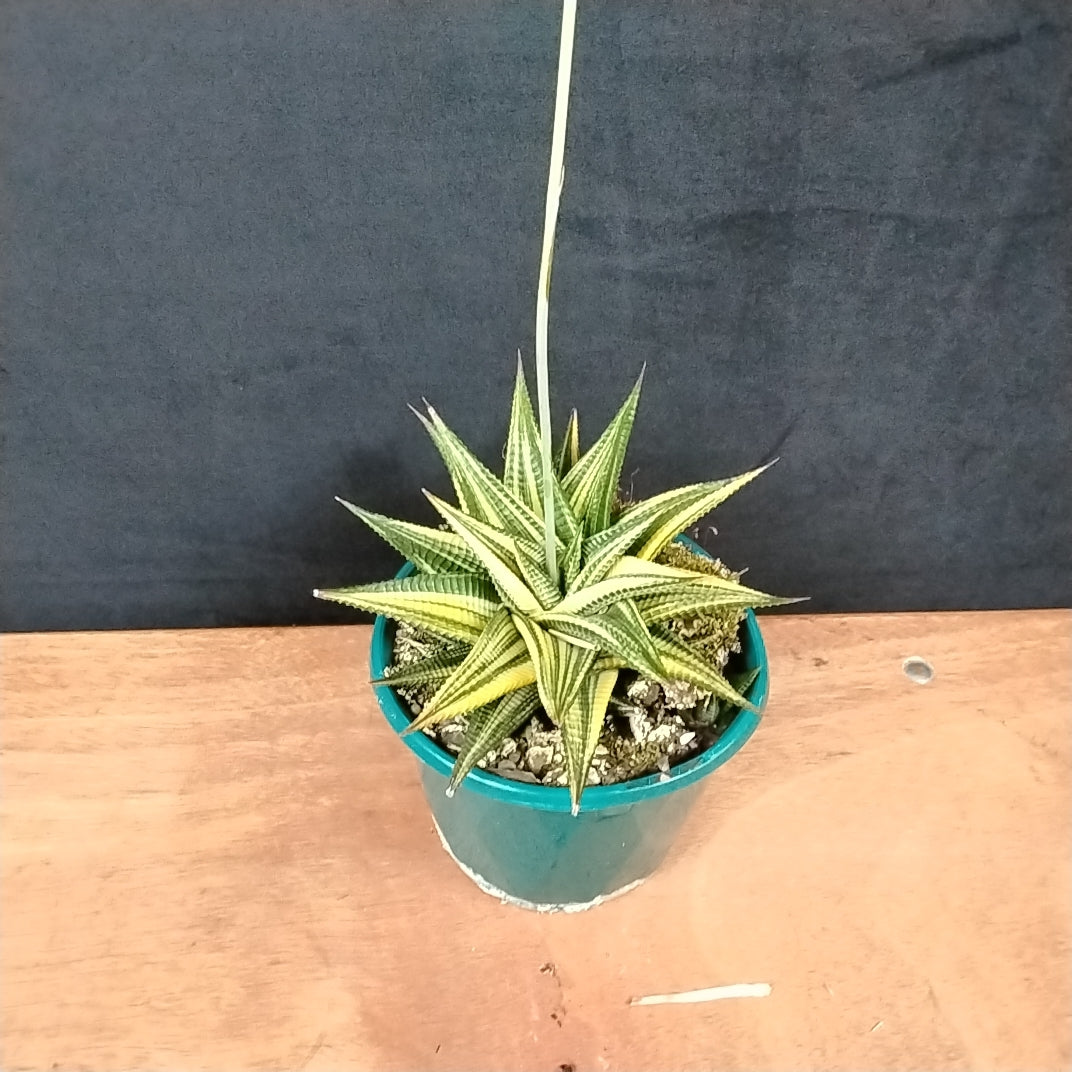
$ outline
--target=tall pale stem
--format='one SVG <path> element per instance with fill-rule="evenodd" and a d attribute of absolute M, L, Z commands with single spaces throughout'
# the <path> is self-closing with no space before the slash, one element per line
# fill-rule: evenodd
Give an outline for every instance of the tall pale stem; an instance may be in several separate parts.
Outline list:
<path fill-rule="evenodd" d="M 545 555 L 548 571 L 552 578 L 558 578 L 553 489 L 552 437 L 550 415 L 548 357 L 548 324 L 551 271 L 555 233 L 561 193 L 564 182 L 564 154 L 577 2 L 573 0 L 564 0 L 550 165 L 545 211 L 544 231 L 536 309 L 536 338 L 535 342 L 538 406 L 541 440 L 544 500 Z"/>

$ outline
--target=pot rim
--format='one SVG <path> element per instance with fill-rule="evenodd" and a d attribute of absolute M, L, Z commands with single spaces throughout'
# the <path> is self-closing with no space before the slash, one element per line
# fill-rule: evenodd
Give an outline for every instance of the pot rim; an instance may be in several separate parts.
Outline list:
<path fill-rule="evenodd" d="M 760 672 L 745 695 L 760 711 L 754 712 L 742 709 L 718 739 L 702 753 L 670 769 L 668 778 L 661 780 L 658 773 L 605 786 L 588 786 L 581 797 L 580 812 L 590 812 L 622 807 L 679 790 L 703 778 L 735 755 L 757 729 L 769 692 L 768 660 L 764 643 L 755 614 L 749 608 L 740 629 L 741 645 L 752 652 Z M 459 786 L 459 790 L 468 789 L 501 802 L 545 811 L 570 813 L 571 805 L 568 788 L 515 781 L 474 767 Z M 419 760 L 449 779 L 456 757 L 441 747 L 423 732 L 415 732 L 401 738 Z M 381 677 L 391 658 L 391 644 L 388 618 L 378 615 L 374 624 L 370 655 L 370 668 L 374 678 Z M 412 722 L 411 714 L 389 685 L 377 685 L 374 689 L 381 709 L 389 724 L 400 735 Z M 415 571 L 414 565 L 408 561 L 395 576 L 404 578 Z M 678 538 L 691 549 L 706 555 L 705 551 L 688 538 Z"/>

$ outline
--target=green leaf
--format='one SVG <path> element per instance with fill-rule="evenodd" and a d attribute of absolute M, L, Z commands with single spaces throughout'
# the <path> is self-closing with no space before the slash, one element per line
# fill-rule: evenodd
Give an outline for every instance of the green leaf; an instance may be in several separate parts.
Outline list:
<path fill-rule="evenodd" d="M 314 589 L 314 596 L 420 626 L 438 634 L 471 642 L 476 640 L 501 604 L 493 587 L 485 577 L 473 574 L 419 574 L 403 578 L 366 585 L 335 589 Z"/>
<path fill-rule="evenodd" d="M 534 714 L 540 703 L 537 687 L 534 683 L 504 695 L 497 704 L 485 706 L 471 713 L 464 741 L 455 764 L 447 791 L 447 796 L 452 796 L 460 783 L 476 764 Z"/>
<path fill-rule="evenodd" d="M 638 558 L 652 560 L 680 533 L 715 508 L 774 464 L 773 462 L 735 477 L 707 484 L 695 485 L 646 500 L 627 509 L 623 514 L 622 521 L 648 515 L 651 519 L 642 546 L 635 553 Z"/>
<path fill-rule="evenodd" d="M 544 609 L 549 609 L 562 600 L 562 594 L 558 586 L 548 575 L 544 556 L 541 549 L 529 544 L 525 540 L 515 539 L 513 543 L 515 560 L 522 579 Z"/>
<path fill-rule="evenodd" d="M 555 461 L 555 468 L 560 481 L 577 463 L 580 456 L 578 411 L 573 409 L 570 416 L 562 443 Z"/>
<path fill-rule="evenodd" d="M 790 604 L 801 601 L 797 599 L 772 596 L 746 587 L 725 579 L 725 586 L 713 583 L 693 585 L 684 583 L 681 588 L 663 594 L 637 598 L 637 605 L 643 620 L 647 624 L 718 610 L 756 608 Z"/>
<path fill-rule="evenodd" d="M 585 566 L 572 587 L 585 587 L 604 578 L 619 558 L 638 544 L 642 545 L 643 554 L 637 552 L 634 557 L 651 559 L 678 534 L 764 470 L 761 468 L 734 479 L 687 486 L 669 491 L 626 508 L 619 519 L 610 527 L 591 536 L 585 542 L 583 558 Z"/>
<path fill-rule="evenodd" d="M 441 686 L 406 732 L 417 730 L 490 703 L 506 693 L 532 683 L 536 673 L 527 654 L 527 647 L 506 608 L 500 608 L 463 661 Z"/>
<path fill-rule="evenodd" d="M 373 680 L 371 685 L 403 686 L 425 684 L 437 684 L 445 681 L 467 655 L 471 645 L 467 644 L 456 644 L 427 657 L 395 667 L 391 667 L 385 677 Z"/>
<path fill-rule="evenodd" d="M 524 375 L 523 365 L 519 354 L 508 436 L 505 449 L 504 486 L 538 516 L 542 514 L 541 473 L 541 463 L 539 433 Z"/>
<path fill-rule="evenodd" d="M 573 510 L 558 478 L 552 473 L 552 491 L 554 499 L 555 524 L 556 534 L 560 543 L 565 547 L 569 546 L 579 532 L 583 538 L 584 526 Z M 543 493 L 543 475 L 541 470 L 539 484 L 541 498 Z"/>
<path fill-rule="evenodd" d="M 520 614 L 514 614 L 515 625 L 525 642 L 535 669 L 540 698 L 549 717 L 567 733 L 564 724 L 585 676 L 591 668 L 598 653 L 588 648 L 582 648 L 551 634 L 529 618 Z"/>
<path fill-rule="evenodd" d="M 421 570 L 432 573 L 455 572 L 474 572 L 480 568 L 480 562 L 460 537 L 453 533 L 394 519 L 362 509 L 336 496 L 337 501 L 363 521 L 375 532 Z"/>
<path fill-rule="evenodd" d="M 488 572 L 503 601 L 513 609 L 532 614 L 543 610 L 539 601 L 516 571 L 516 545 L 513 539 L 499 530 L 457 510 L 430 492 L 424 492 L 435 507 L 479 559 Z"/>
<path fill-rule="evenodd" d="M 583 546 L 583 528 L 579 526 L 572 540 L 568 543 L 566 551 L 562 561 L 562 567 L 563 577 L 567 590 L 571 590 L 581 569 L 581 565 Z"/>
<path fill-rule="evenodd" d="M 560 614 L 591 614 L 622 600 L 662 594 L 672 591 L 688 581 L 697 580 L 705 575 L 623 556 L 617 560 L 609 576 L 584 588 L 574 588 L 553 610 Z M 543 614 L 536 616 L 542 620 Z"/>
<path fill-rule="evenodd" d="M 461 508 L 468 515 L 511 534 L 521 535 L 538 545 L 542 545 L 543 533 L 541 518 L 504 486 L 444 423 L 433 408 L 429 405 L 427 417 L 414 410 L 430 434 L 450 473 Z"/>
<path fill-rule="evenodd" d="M 587 776 L 602 729 L 607 708 L 618 674 L 616 668 L 605 671 L 588 673 L 579 691 L 577 700 L 570 708 L 562 725 L 562 735 L 567 771 L 567 782 L 571 797 L 572 812 L 575 816 L 579 811 L 581 796 L 587 781 Z"/>
<path fill-rule="evenodd" d="M 563 479 L 563 488 L 570 503 L 578 517 L 584 520 L 586 532 L 591 535 L 608 527 L 613 503 L 617 492 L 623 462 L 637 407 L 643 376 L 643 371 L 622 407 L 595 444 L 571 467 Z"/>
<path fill-rule="evenodd" d="M 622 604 L 617 604 L 600 613 L 589 615 L 550 613 L 542 617 L 541 624 L 552 632 L 572 640 L 594 646 L 598 651 L 619 657 L 630 667 L 656 679 L 664 678 L 666 673 L 646 627 L 634 610 L 632 615 L 624 609 Z"/>
<path fill-rule="evenodd" d="M 756 707 L 737 692 L 722 674 L 668 630 L 659 626 L 653 626 L 651 632 L 654 644 L 668 675 L 664 680 L 681 680 L 754 712 Z"/>

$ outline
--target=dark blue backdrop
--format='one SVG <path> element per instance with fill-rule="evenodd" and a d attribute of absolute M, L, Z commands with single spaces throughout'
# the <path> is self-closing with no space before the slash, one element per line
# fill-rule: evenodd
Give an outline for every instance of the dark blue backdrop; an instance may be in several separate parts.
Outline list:
<path fill-rule="evenodd" d="M 348 615 L 309 598 L 311 587 L 381 578 L 398 560 L 331 499 L 336 492 L 377 510 L 432 520 L 419 487 L 447 488 L 435 453 L 404 404 L 426 395 L 489 462 L 500 452 L 516 348 L 530 352 L 559 15 L 556 2 L 163 2 L 159 0 L 9 0 L 3 6 L 3 340 L 2 627 L 44 629 L 332 621 Z M 706 544 L 770 591 L 812 594 L 811 610 L 1034 606 L 1069 602 L 1069 78 L 1072 17 L 1067 6 L 1015 0 L 716 4 L 582 0 L 564 203 L 552 301 L 552 382 L 557 417 L 577 403 L 588 434 L 609 417 L 645 360 L 650 368 L 627 472 L 638 494 L 739 471 L 779 452 L 783 462 L 721 511 Z"/>

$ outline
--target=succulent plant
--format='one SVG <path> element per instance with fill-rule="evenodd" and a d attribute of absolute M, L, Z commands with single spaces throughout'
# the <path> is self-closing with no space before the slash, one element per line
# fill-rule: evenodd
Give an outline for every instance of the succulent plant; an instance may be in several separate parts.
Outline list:
<path fill-rule="evenodd" d="M 519 359 L 501 480 L 456 437 L 431 406 L 418 415 L 447 465 L 458 502 L 454 506 L 424 491 L 447 525 L 441 529 L 393 519 L 338 500 L 417 567 L 413 575 L 379 583 L 316 591 L 317 596 L 414 625 L 451 641 L 442 651 L 408 665 L 375 684 L 435 686 L 435 692 L 405 732 L 415 732 L 462 713 L 469 714 L 465 740 L 452 773 L 450 793 L 479 761 L 542 708 L 561 732 L 573 811 L 577 812 L 618 673 L 629 668 L 658 683 L 686 682 L 744 708 L 753 707 L 703 654 L 666 627 L 671 620 L 707 612 L 789 603 L 718 575 L 655 561 L 673 539 L 761 473 L 766 465 L 732 478 L 678 488 L 635 503 L 619 504 L 619 480 L 639 398 L 643 372 L 614 419 L 587 452 L 580 452 L 577 415 L 574 410 L 553 466 L 548 464 Z"/>

